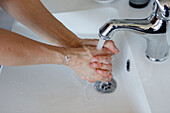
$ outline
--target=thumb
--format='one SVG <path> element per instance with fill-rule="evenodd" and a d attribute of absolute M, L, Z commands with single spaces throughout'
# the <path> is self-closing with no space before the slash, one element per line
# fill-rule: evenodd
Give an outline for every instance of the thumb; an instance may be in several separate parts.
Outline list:
<path fill-rule="evenodd" d="M 108 49 L 114 54 L 117 53 L 115 54 L 119 53 L 119 52 L 118 48 L 117 48 L 112 40 L 107 40 L 104 45 L 104 47 Z M 91 46 L 97 46 L 99 41 L 98 39 L 85 39 L 82 41 L 82 45 Z"/>
<path fill-rule="evenodd" d="M 119 52 L 118 48 L 117 48 L 112 40 L 109 40 L 105 42 L 104 47 L 107 48 L 114 53 L 117 53 L 115 54 L 119 53 Z"/>

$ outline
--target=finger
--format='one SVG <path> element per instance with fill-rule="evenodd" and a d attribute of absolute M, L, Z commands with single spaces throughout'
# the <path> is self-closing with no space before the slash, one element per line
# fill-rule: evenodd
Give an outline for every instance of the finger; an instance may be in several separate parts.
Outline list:
<path fill-rule="evenodd" d="M 105 42 L 104 47 L 108 48 L 108 49 L 114 53 L 117 53 L 115 54 L 119 53 L 119 52 L 118 48 L 117 48 L 112 40 L 109 40 Z"/>
<path fill-rule="evenodd" d="M 112 77 L 112 76 L 111 72 L 107 77 L 105 77 L 100 81 L 105 82 L 110 82 Z"/>
<path fill-rule="evenodd" d="M 113 55 L 98 55 L 94 56 L 91 60 L 91 62 L 97 62 L 106 64 L 110 64 L 111 62 L 111 56 Z"/>
<path fill-rule="evenodd" d="M 104 45 L 104 47 L 109 49 L 112 53 L 116 53 L 116 55 L 119 51 L 118 48 L 117 48 L 112 40 L 107 40 Z M 82 45 L 91 46 L 97 46 L 99 41 L 98 39 L 84 39 L 82 43 Z"/>
<path fill-rule="evenodd" d="M 96 69 L 96 73 L 99 75 L 104 76 L 102 77 L 107 77 L 110 73 L 110 71 L 108 70 L 100 69 Z"/>
<path fill-rule="evenodd" d="M 91 83 L 98 81 L 101 81 L 104 77 L 100 75 L 99 75 L 95 72 L 95 68 L 94 71 L 94 72 L 87 74 L 86 79 L 87 80 Z"/>
<path fill-rule="evenodd" d="M 87 80 L 91 83 L 94 83 L 96 81 L 91 80 Z"/>
<path fill-rule="evenodd" d="M 83 80 L 85 80 L 87 79 L 83 76 L 81 76 L 79 77 Z"/>
<path fill-rule="evenodd" d="M 86 80 L 85 76 L 84 76 L 81 74 L 77 72 L 76 74 L 83 80 Z"/>
<path fill-rule="evenodd" d="M 111 71 L 112 69 L 112 64 L 109 64 L 99 63 L 93 62 L 95 63 L 91 63 L 90 66 L 93 68 L 105 69 Z"/>
<path fill-rule="evenodd" d="M 87 80 L 91 83 L 93 83 L 97 81 L 107 82 L 111 82 L 110 81 L 112 77 L 112 73 L 111 72 L 108 76 L 104 77 L 100 75 L 95 74 L 97 75 L 95 75 L 91 78 L 87 78 Z"/>
<path fill-rule="evenodd" d="M 108 78 L 110 79 L 114 76 L 112 74 L 109 74 Z"/>
<path fill-rule="evenodd" d="M 107 48 L 103 48 L 102 50 L 97 50 L 96 47 L 92 46 L 85 46 L 83 47 L 89 49 L 93 56 L 98 55 L 114 55 L 114 53 Z"/>
<path fill-rule="evenodd" d="M 103 76 L 97 75 L 95 76 L 92 77 L 94 78 L 88 78 L 87 80 L 91 83 L 98 81 L 101 81 L 105 78 Z"/>

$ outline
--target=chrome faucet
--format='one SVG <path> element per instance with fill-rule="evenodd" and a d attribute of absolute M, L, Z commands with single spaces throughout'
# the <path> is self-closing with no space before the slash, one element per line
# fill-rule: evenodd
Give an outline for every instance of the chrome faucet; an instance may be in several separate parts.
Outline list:
<path fill-rule="evenodd" d="M 170 19 L 170 0 L 155 0 L 154 4 L 153 5 L 153 10 L 152 14 L 148 17 L 144 19 L 113 19 L 108 22 L 101 27 L 99 31 L 99 35 L 101 39 L 106 40 L 110 40 L 110 39 L 116 31 L 121 30 L 127 30 L 132 31 L 136 33 L 141 34 L 147 41 L 147 48 L 145 52 L 147 58 L 152 61 L 157 62 L 161 62 L 165 60 L 166 60 L 168 53 L 169 49 L 169 45 L 168 45 L 166 33 L 167 33 L 167 28 L 168 22 Z"/>

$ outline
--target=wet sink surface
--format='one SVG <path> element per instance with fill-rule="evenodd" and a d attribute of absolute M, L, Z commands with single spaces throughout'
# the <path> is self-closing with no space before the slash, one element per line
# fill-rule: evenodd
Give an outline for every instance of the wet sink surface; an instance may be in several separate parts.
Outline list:
<path fill-rule="evenodd" d="M 100 94 L 93 88 L 93 84 L 88 83 L 87 81 L 83 81 L 78 77 L 75 74 L 69 67 L 58 65 L 48 65 L 28 66 L 12 67 L 4 66 L 4 67 L 0 76 L 0 112 L 5 113 L 57 113 L 55 112 L 64 113 L 68 112 L 73 113 L 114 113 L 150 113 L 150 109 L 145 94 L 140 77 L 135 66 L 134 61 L 123 32 L 115 34 L 116 39 L 114 39 L 116 44 L 121 52 L 117 55 L 115 57 L 113 64 L 113 73 L 117 82 L 117 88 L 115 92 L 110 94 Z M 119 18 L 116 10 L 112 8 L 104 8 L 102 9 L 97 9 L 85 11 L 72 12 L 68 13 L 55 14 L 53 15 L 60 20 L 71 30 L 77 35 L 81 38 L 98 38 L 97 36 L 98 30 L 104 23 L 112 18 Z M 46 42 L 26 28 L 26 27 L 19 23 L 16 23 L 13 27 L 13 31 L 29 37 L 36 40 L 46 43 Z M 130 59 L 131 65 L 131 71 L 127 73 L 126 66 L 127 59 Z"/>

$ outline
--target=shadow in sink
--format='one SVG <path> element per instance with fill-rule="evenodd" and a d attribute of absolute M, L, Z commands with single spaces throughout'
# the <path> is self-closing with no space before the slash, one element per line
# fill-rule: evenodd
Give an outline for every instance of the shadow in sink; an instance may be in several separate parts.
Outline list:
<path fill-rule="evenodd" d="M 150 109 L 140 80 L 139 76 L 134 63 L 132 55 L 123 32 L 117 32 L 114 37 L 115 42 L 120 51 L 120 53 L 115 56 L 115 60 L 113 62 L 113 74 L 117 82 L 117 88 L 115 92 L 110 94 L 100 94 L 94 89 L 93 84 L 91 84 L 78 78 L 73 71 L 69 68 L 64 66 L 54 65 L 25 66 L 17 67 L 9 67 L 5 66 L 3 71 L 4 71 L 0 80 L 0 112 L 20 112 L 24 113 L 29 112 L 42 112 L 40 113 L 58 112 L 63 113 L 67 112 L 74 113 L 101 113 L 105 112 L 110 113 L 150 113 Z M 113 18 L 119 18 L 116 10 L 112 8 L 101 8 L 103 9 L 98 9 L 65 13 L 57 14 L 53 15 L 60 20 L 65 25 L 78 36 L 81 38 L 98 38 L 98 29 L 107 21 Z M 41 42 L 46 43 L 40 37 L 33 33 L 28 29 L 20 23 L 16 23 L 13 27 L 13 31 Z M 126 71 L 126 64 L 128 58 L 131 62 L 131 71 L 129 72 Z"/>

